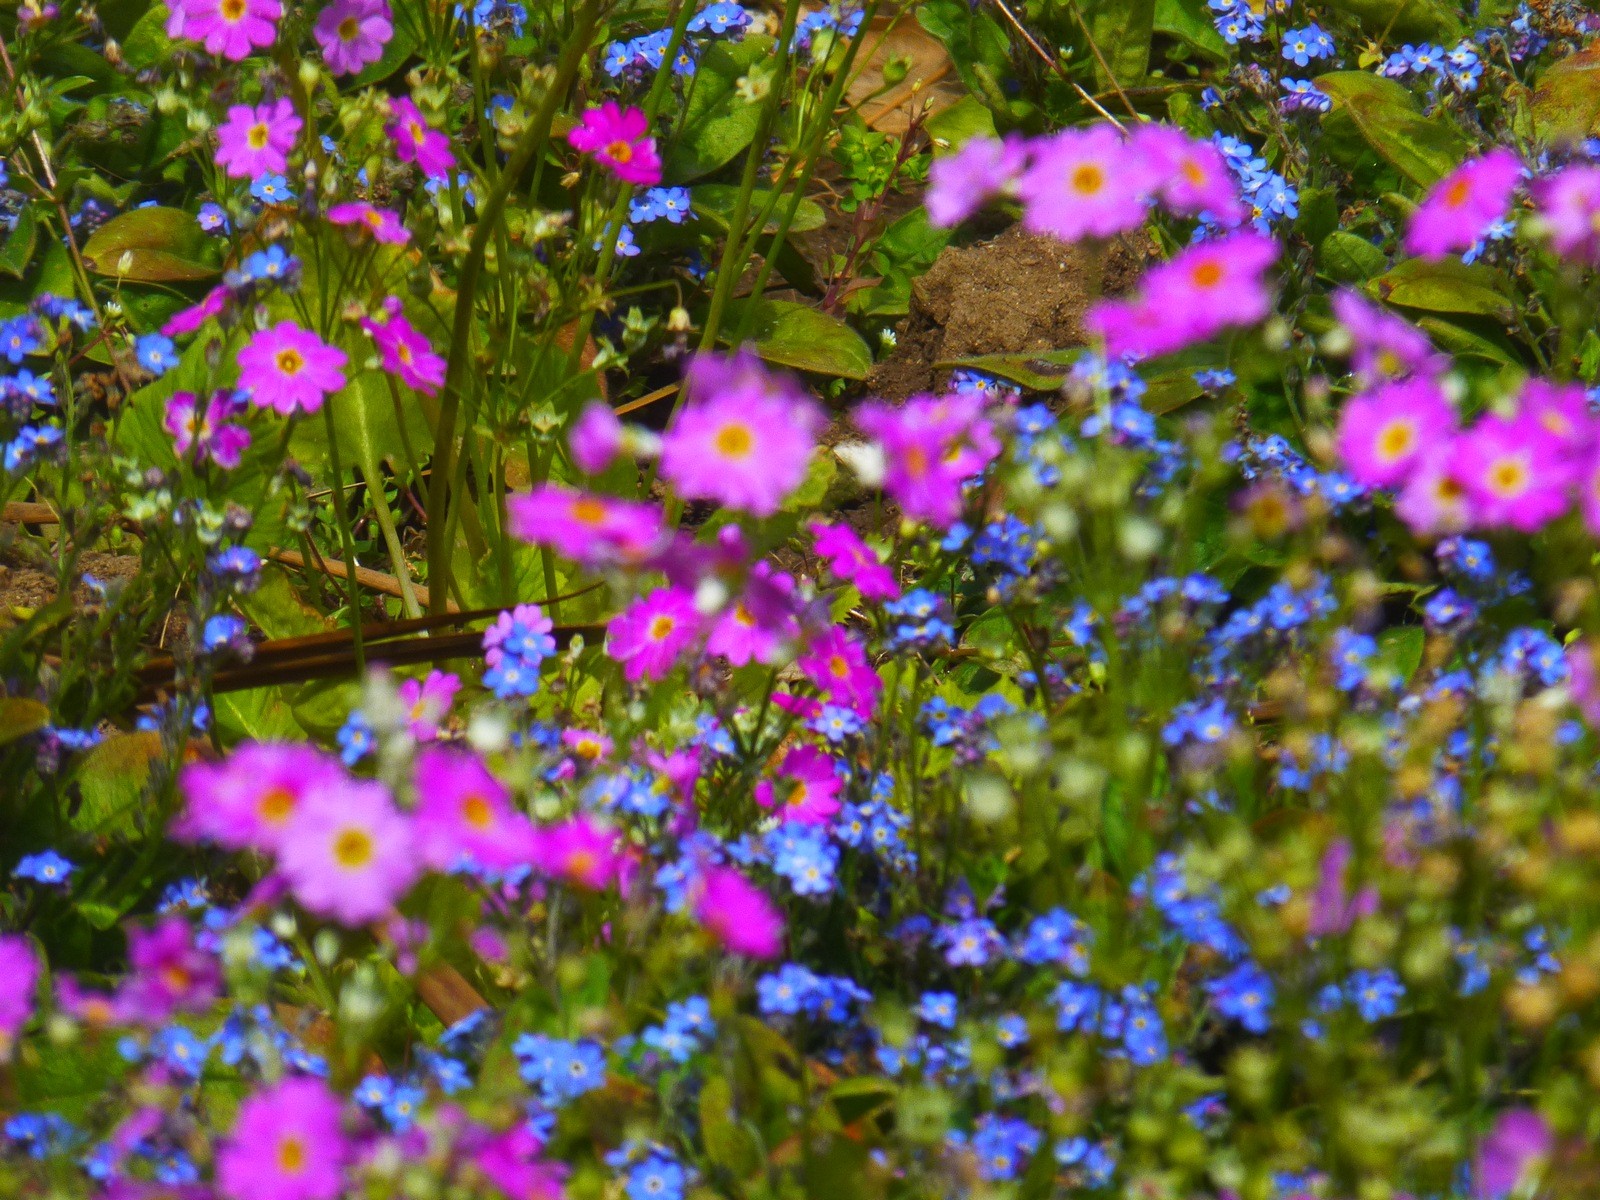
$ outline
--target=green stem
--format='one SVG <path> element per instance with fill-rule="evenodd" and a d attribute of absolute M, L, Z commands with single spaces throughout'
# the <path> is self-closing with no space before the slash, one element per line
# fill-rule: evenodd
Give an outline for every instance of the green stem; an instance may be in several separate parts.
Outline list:
<path fill-rule="evenodd" d="M 369 448 L 364 455 L 361 467 L 373 513 L 382 534 L 401 592 L 402 605 L 407 618 L 414 618 L 423 615 L 413 588 L 402 547 L 387 499 L 382 489 L 381 474 Z"/>
<path fill-rule="evenodd" d="M 359 591 L 356 575 L 356 560 L 353 537 L 349 525 L 346 511 L 342 473 L 332 399 L 323 405 L 329 449 L 335 520 L 339 533 L 346 566 L 345 577 L 350 614 L 353 650 L 358 672 L 364 673 L 365 666 Z"/>
<path fill-rule="evenodd" d="M 601 0 L 584 0 L 572 33 L 563 50 L 557 72 L 538 109 L 484 202 L 460 272 L 445 385 L 435 437 L 435 459 L 426 502 L 430 525 L 427 550 L 431 613 L 444 613 L 451 572 L 450 540 L 447 536 L 435 537 L 431 522 L 447 514 L 451 480 L 454 473 L 455 429 L 471 353 L 471 338 L 477 286 L 489 240 L 494 234 L 513 186 L 546 142 L 556 110 L 570 89 L 600 16 Z"/>

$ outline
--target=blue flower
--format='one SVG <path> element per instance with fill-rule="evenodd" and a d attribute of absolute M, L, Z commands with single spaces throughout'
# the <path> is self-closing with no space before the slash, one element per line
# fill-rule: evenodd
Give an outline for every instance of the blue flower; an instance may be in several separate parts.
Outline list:
<path fill-rule="evenodd" d="M 159 333 L 150 333 L 138 337 L 135 344 L 135 355 L 140 366 L 149 373 L 158 377 L 180 364 L 172 340 Z"/>
<path fill-rule="evenodd" d="M 928 992 L 923 994 L 916 1009 L 917 1015 L 925 1021 L 944 1029 L 953 1029 L 956 1023 L 957 1011 L 957 999 L 954 994 L 945 992 Z"/>
<path fill-rule="evenodd" d="M 630 1171 L 625 1188 L 629 1200 L 682 1200 L 686 1179 L 685 1171 L 679 1163 L 658 1153 L 653 1153 Z"/>
<path fill-rule="evenodd" d="M 605 1080 L 604 1049 L 597 1043 L 589 1040 L 567 1041 L 534 1034 L 522 1034 L 513 1044 L 512 1049 L 519 1062 L 520 1074 L 524 1081 L 539 1088 L 541 1101 L 550 1108 L 558 1108 L 575 1098 L 603 1086 Z"/>
<path fill-rule="evenodd" d="M 1356 1007 L 1362 1018 L 1369 1023 L 1391 1016 L 1398 1010 L 1398 1003 L 1405 993 L 1405 989 L 1392 970 L 1385 969 L 1377 972 L 1359 971 L 1352 974 L 1345 987 L 1345 993 Z"/>
<path fill-rule="evenodd" d="M 346 767 L 352 767 L 374 751 L 376 747 L 376 736 L 374 730 L 360 710 L 353 710 L 336 734 L 336 741 L 340 749 L 340 758 Z"/>
<path fill-rule="evenodd" d="M 19 861 L 13 872 L 15 878 L 30 880 L 44 885 L 57 886 L 65 884 L 75 869 L 75 865 L 51 849 L 40 853 L 26 856 Z"/>
<path fill-rule="evenodd" d="M 1257 964 L 1245 960 L 1225 975 L 1206 984 L 1206 989 L 1220 1013 L 1239 1022 L 1248 1031 L 1255 1034 L 1266 1033 L 1270 1025 L 1270 1014 L 1275 995 L 1273 981 Z"/>

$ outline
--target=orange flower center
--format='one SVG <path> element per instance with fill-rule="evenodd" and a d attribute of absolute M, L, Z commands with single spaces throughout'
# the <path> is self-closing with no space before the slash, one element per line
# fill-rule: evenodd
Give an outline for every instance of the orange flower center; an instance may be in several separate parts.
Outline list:
<path fill-rule="evenodd" d="M 282 350 L 276 355 L 275 362 L 281 373 L 287 376 L 297 375 L 305 366 L 305 361 L 300 353 L 291 347 Z"/>
<path fill-rule="evenodd" d="M 603 503 L 591 497 L 584 497 L 576 500 L 572 505 L 571 514 L 573 519 L 588 525 L 599 525 L 604 521 L 606 514 L 606 509 Z"/>
<path fill-rule="evenodd" d="M 286 1174 L 299 1174 L 305 1168 L 307 1156 L 305 1145 L 298 1136 L 288 1135 L 280 1141 L 277 1153 L 277 1160 L 280 1170 Z"/>
<path fill-rule="evenodd" d="M 466 824 L 477 829 L 488 829 L 493 823 L 493 816 L 489 803 L 482 797 L 474 794 L 466 798 L 462 805 L 462 817 Z"/>
<path fill-rule="evenodd" d="M 658 615 L 652 619 L 648 628 L 648 635 L 651 640 L 658 641 L 664 640 L 674 630 L 676 621 L 668 615 Z"/>
<path fill-rule="evenodd" d="M 296 803 L 294 795 L 286 788 L 279 786 L 270 789 L 264 793 L 258 804 L 258 814 L 264 821 L 274 824 L 281 824 L 292 814 Z"/>
<path fill-rule="evenodd" d="M 1221 283 L 1224 277 L 1224 271 L 1222 265 L 1214 260 L 1207 260 L 1197 265 L 1190 274 L 1195 285 L 1201 288 L 1212 288 Z"/>
<path fill-rule="evenodd" d="M 1081 195 L 1091 196 L 1100 192 L 1105 184 L 1105 173 L 1098 164 L 1084 163 L 1076 168 L 1071 178 L 1071 188 Z"/>
<path fill-rule="evenodd" d="M 609 144 L 606 149 L 607 155 L 618 163 L 623 164 L 629 163 L 633 157 L 634 151 L 632 144 L 620 139 Z"/>
<path fill-rule="evenodd" d="M 737 423 L 730 423 L 719 430 L 715 438 L 715 446 L 719 453 L 729 458 L 742 458 L 749 454 L 753 446 L 754 440 L 748 427 Z"/>
<path fill-rule="evenodd" d="M 371 837 L 363 830 L 355 828 L 346 828 L 338 834 L 333 847 L 334 857 L 338 865 L 348 870 L 357 870 L 367 865 L 373 859 L 374 847 Z"/>
<path fill-rule="evenodd" d="M 1444 195 L 1444 201 L 1447 206 L 1453 208 L 1458 208 L 1465 204 L 1471 193 L 1471 182 L 1464 178 L 1457 180 L 1449 186 Z"/>
<path fill-rule="evenodd" d="M 247 9 L 246 0 L 223 0 L 219 7 L 219 14 L 226 22 L 233 23 L 239 21 L 245 16 Z"/>

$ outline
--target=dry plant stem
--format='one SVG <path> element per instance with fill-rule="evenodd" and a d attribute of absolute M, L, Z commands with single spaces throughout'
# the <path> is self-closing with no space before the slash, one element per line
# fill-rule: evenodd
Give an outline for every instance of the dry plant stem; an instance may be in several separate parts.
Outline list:
<path fill-rule="evenodd" d="M 1051 56 L 1022 23 L 1003 0 L 993 0 L 996 6 L 1016 32 L 1036 54 L 1068 84 L 1091 109 L 1125 134 L 1126 129 L 1120 120 L 1102 106 L 1096 98 L 1068 75 L 1055 57 Z M 1107 70 L 1108 76 L 1131 114 L 1137 119 L 1137 115 L 1127 97 Z M 1096 57 L 1104 69 L 1105 63 L 1084 25 L 1085 34 Z M 1074 10 L 1081 27 L 1084 22 L 1074 6 Z"/>
<path fill-rule="evenodd" d="M 343 561 L 323 559 L 321 563 L 308 563 L 306 556 L 294 550 L 270 549 L 267 554 L 268 558 L 283 565 L 299 569 L 315 569 L 334 578 L 345 579 L 349 578 L 349 568 Z M 373 591 L 404 600 L 403 582 L 395 576 L 358 566 L 355 569 L 355 578 L 358 584 Z M 429 590 L 419 585 L 411 585 L 415 603 L 422 608 L 429 604 Z M 452 602 L 447 602 L 447 610 L 452 613 L 459 613 L 459 608 Z"/>

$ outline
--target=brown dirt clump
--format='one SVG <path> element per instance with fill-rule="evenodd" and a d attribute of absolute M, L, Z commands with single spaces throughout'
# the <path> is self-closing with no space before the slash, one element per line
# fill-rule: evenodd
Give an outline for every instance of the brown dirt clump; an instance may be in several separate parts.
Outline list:
<path fill-rule="evenodd" d="M 0 559 L 0 614 L 13 614 L 15 610 L 35 611 L 54 600 L 57 593 L 55 572 L 41 568 Z M 132 579 L 138 572 L 140 560 L 137 556 L 102 552 L 86 552 L 79 560 L 79 571 L 105 583 Z M 95 599 L 92 589 L 80 582 L 74 589 L 74 600 L 81 605 L 87 605 Z"/>
<path fill-rule="evenodd" d="M 947 373 L 936 364 L 975 355 L 1038 352 L 1071 348 L 1084 343 L 1083 316 L 1095 296 L 1125 293 L 1142 270 L 1148 249 L 1131 240 L 1117 241 L 1103 252 L 1026 232 L 1015 225 L 987 242 L 948 248 L 913 286 L 910 315 L 900 326 L 896 351 L 876 368 L 868 382 L 870 391 L 890 399 L 902 399 L 916 392 L 937 390 Z"/>

